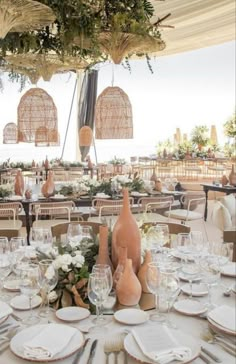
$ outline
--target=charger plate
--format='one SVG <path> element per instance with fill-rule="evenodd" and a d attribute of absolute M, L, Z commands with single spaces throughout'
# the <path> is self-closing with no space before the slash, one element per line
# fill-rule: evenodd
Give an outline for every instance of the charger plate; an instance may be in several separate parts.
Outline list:
<path fill-rule="evenodd" d="M 183 364 L 190 363 L 197 357 L 198 357 L 200 350 L 200 343 L 197 342 L 194 338 L 187 334 L 186 334 L 179 330 L 173 329 L 168 329 L 172 332 L 173 336 L 177 337 L 180 345 L 185 346 L 191 348 L 192 354 L 190 358 L 186 361 L 172 361 L 171 364 Z M 132 334 L 133 333 L 129 333 L 125 338 L 124 342 L 124 346 L 126 351 L 131 357 L 140 362 L 144 364 L 155 364 L 155 362 L 145 356 L 139 347 Z M 150 331 L 152 328 L 150 324 L 150 326 Z"/>
<path fill-rule="evenodd" d="M 10 344 L 10 348 L 13 353 L 18 357 L 28 361 L 35 362 L 51 362 L 64 359 L 72 355 L 81 348 L 84 343 L 84 338 L 82 333 L 78 330 L 74 336 L 71 339 L 68 344 L 61 352 L 57 353 L 54 357 L 45 359 L 37 359 L 29 358 L 24 355 L 23 347 L 24 343 L 28 341 L 38 334 L 38 332 L 48 325 L 46 324 L 42 325 L 37 325 L 29 327 L 21 331 L 12 338 Z"/>

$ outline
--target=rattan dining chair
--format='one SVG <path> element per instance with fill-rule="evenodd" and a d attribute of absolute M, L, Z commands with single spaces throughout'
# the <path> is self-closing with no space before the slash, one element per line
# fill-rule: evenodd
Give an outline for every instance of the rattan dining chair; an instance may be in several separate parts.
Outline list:
<path fill-rule="evenodd" d="M 5 232 L 9 231 L 9 234 L 4 236 L 9 236 L 11 237 L 11 231 L 14 236 L 18 236 L 22 227 L 22 222 L 23 221 L 19 220 L 19 215 L 23 209 L 23 205 L 19 202 L 8 202 L 4 203 L 0 203 L 0 233 L 3 237 Z"/>
<path fill-rule="evenodd" d="M 97 235 L 99 232 L 99 228 L 102 224 L 97 222 L 81 221 L 77 222 L 69 222 L 59 223 L 51 227 L 52 237 L 56 239 L 56 241 L 60 241 L 64 234 L 64 237 L 67 233 L 69 224 L 79 224 L 83 226 L 88 226 L 92 228 L 93 234 Z"/>
<path fill-rule="evenodd" d="M 118 200 L 113 200 L 96 198 L 92 200 L 92 206 L 96 211 L 99 217 L 106 215 L 118 215 L 120 212 L 123 205 L 123 200 L 121 199 L 122 200 L 116 199 Z M 134 202 L 134 201 L 133 197 L 129 197 L 130 205 L 132 209 Z"/>

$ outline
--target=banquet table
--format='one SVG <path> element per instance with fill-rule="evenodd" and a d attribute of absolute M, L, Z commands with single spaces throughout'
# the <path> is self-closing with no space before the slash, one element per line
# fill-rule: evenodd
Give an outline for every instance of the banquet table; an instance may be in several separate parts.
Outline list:
<path fill-rule="evenodd" d="M 208 328 L 208 322 L 206 319 L 199 316 L 189 316 L 178 313 L 172 308 L 171 313 L 171 320 L 176 324 L 178 328 L 186 334 L 191 336 L 199 343 L 221 358 L 223 364 L 235 364 L 235 358 L 217 345 L 210 344 L 201 340 L 201 334 Z M 91 333 L 86 333 L 85 337 L 98 338 L 98 344 L 96 350 L 95 356 L 92 362 L 94 364 L 106 364 L 106 359 L 103 350 L 103 346 L 105 341 L 116 337 L 117 334 L 123 332 L 127 329 L 130 330 L 131 326 L 122 324 L 115 321 L 113 315 L 108 315 L 109 323 L 104 327 L 106 328 L 105 333 L 97 333 L 96 335 Z M 213 302 L 220 305 L 224 304 L 235 309 L 235 299 L 236 295 L 232 292 L 229 297 L 225 297 L 223 293 L 226 287 L 234 284 L 234 278 L 222 276 L 218 286 L 213 288 Z M 8 348 L 7 350 L 0 354 L 0 364 L 25 364 L 31 362 L 17 357 Z M 80 321 L 68 324 L 83 331 L 88 331 L 93 316 Z M 50 325 L 51 322 L 67 324 L 66 322 L 58 320 L 54 313 L 50 314 L 49 321 L 42 319 L 40 323 L 47 323 Z M 86 364 L 88 358 L 90 345 L 87 346 L 78 364 Z M 71 364 L 75 354 L 67 358 L 57 361 L 52 362 L 56 364 Z M 23 318 L 30 312 L 24 311 L 14 310 L 14 313 Z M 118 364 L 124 364 L 124 354 L 122 351 L 118 356 Z M 128 355 L 128 364 L 135 364 L 139 363 Z M 199 357 L 190 362 L 196 364 L 204 363 Z M 115 363 L 114 355 L 112 353 L 109 357 L 109 364 Z M 143 325 L 147 325 L 151 329 L 153 325 L 160 325 L 149 321 Z M 178 300 L 186 299 L 186 295 L 181 294 L 178 298 Z M 209 298 L 205 297 L 198 297 L 199 301 L 205 301 Z M 13 317 L 9 317 L 7 321 L 13 321 Z M 36 308 L 34 311 L 36 313 L 40 310 Z M 182 286 L 186 282 L 181 282 Z M 16 293 L 11 293 L 13 297 Z M 215 362 L 211 359 L 211 363 Z"/>

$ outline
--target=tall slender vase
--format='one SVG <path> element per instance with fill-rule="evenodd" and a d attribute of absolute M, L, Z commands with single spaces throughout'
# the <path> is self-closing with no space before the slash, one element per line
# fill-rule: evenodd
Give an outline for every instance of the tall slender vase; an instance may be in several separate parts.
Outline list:
<path fill-rule="evenodd" d="M 14 187 L 15 195 L 17 195 L 22 196 L 24 192 L 24 179 L 22 173 L 23 172 L 19 169 L 17 172 L 15 179 Z"/>
<path fill-rule="evenodd" d="M 118 263 L 119 251 L 119 246 L 127 246 L 127 257 L 132 259 L 134 272 L 137 273 L 140 267 L 141 261 L 141 235 L 136 221 L 130 210 L 130 206 L 128 189 L 124 187 L 123 192 L 123 204 L 120 215 L 117 220 L 114 226 L 112 236 L 112 262 L 115 269 L 116 269 Z"/>
<path fill-rule="evenodd" d="M 234 169 L 234 164 L 232 164 L 232 168 L 230 173 L 229 176 L 229 181 L 230 185 L 235 186 L 236 186 L 236 173 Z"/>
<path fill-rule="evenodd" d="M 127 247 L 120 246 L 119 249 L 119 257 L 118 264 L 115 271 L 113 275 L 113 287 L 116 288 L 116 286 L 120 278 L 124 271 L 127 258 Z"/>
<path fill-rule="evenodd" d="M 133 270 L 132 265 L 132 260 L 127 258 L 126 262 L 125 269 L 118 282 L 117 281 L 116 291 L 117 297 L 120 304 L 127 306 L 132 306 L 137 305 L 140 299 L 142 291 L 141 285 L 138 279 Z"/>
<path fill-rule="evenodd" d="M 43 185 L 41 191 L 44 197 L 48 198 L 49 197 L 53 195 L 55 186 L 54 184 L 53 175 L 53 171 L 49 171 L 47 180 Z"/>
<path fill-rule="evenodd" d="M 110 266 L 111 268 L 112 273 L 114 270 L 112 263 L 109 256 L 108 241 L 108 227 L 107 225 L 103 225 L 99 227 L 99 250 L 98 255 L 96 260 L 96 264 L 105 264 Z"/>
<path fill-rule="evenodd" d="M 146 251 L 145 258 L 143 264 L 141 266 L 137 276 L 140 282 L 142 287 L 142 291 L 146 293 L 148 293 L 150 292 L 147 286 L 146 280 L 146 276 L 148 265 L 152 260 L 152 258 L 151 251 Z"/>

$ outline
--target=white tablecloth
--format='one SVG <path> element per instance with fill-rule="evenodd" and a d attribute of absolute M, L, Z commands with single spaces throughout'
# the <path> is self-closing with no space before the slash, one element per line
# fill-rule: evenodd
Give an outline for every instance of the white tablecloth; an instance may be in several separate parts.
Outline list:
<path fill-rule="evenodd" d="M 216 345 L 209 344 L 201 340 L 201 333 L 207 328 L 208 324 L 207 320 L 199 317 L 192 317 L 183 315 L 176 312 L 172 308 L 171 315 L 171 320 L 184 332 L 194 337 L 197 341 L 201 341 L 201 344 L 208 348 L 222 359 L 222 364 L 235 364 L 235 358 Z M 103 344 L 106 339 L 111 339 L 113 335 L 124 330 L 126 328 L 130 328 L 130 327 L 117 323 L 112 316 L 108 316 L 110 320 L 106 327 L 105 334 L 103 335 L 96 335 L 99 339 L 93 364 L 105 364 L 105 356 L 103 352 Z M 232 285 L 235 279 L 226 277 L 221 279 L 220 283 L 217 287 L 213 288 L 213 301 L 218 305 L 224 304 L 235 308 L 235 301 L 236 295 L 233 293 L 228 297 L 223 296 L 224 286 L 222 285 Z M 31 362 L 17 358 L 9 349 L 0 355 L 0 364 L 25 364 Z M 72 326 L 78 328 L 83 327 L 84 329 L 86 323 L 93 318 L 92 316 L 78 323 L 73 322 Z M 71 364 L 74 356 L 67 358 L 68 359 L 52 362 L 56 364 Z M 83 364 L 87 363 L 88 351 L 86 349 L 78 364 Z M 18 316 L 23 317 L 30 313 L 27 311 L 14 311 Z M 123 353 L 120 353 L 118 359 L 119 364 L 124 364 Z M 50 321 L 61 323 L 52 313 Z M 138 362 L 129 357 L 127 362 L 130 364 L 137 364 Z M 200 364 L 204 363 L 198 358 L 193 361 L 194 364 Z M 205 301 L 209 298 L 205 296 L 203 297 L 198 297 L 198 300 Z M 114 363 L 114 358 L 111 354 L 109 364 Z M 182 295 L 178 297 L 181 299 L 188 297 L 183 295 Z M 45 319 L 41 319 L 41 323 L 45 323 Z M 96 337 L 90 334 L 86 334 L 86 336 Z M 12 318 L 7 319 L 12 321 Z M 34 310 L 37 312 L 38 308 Z"/>

